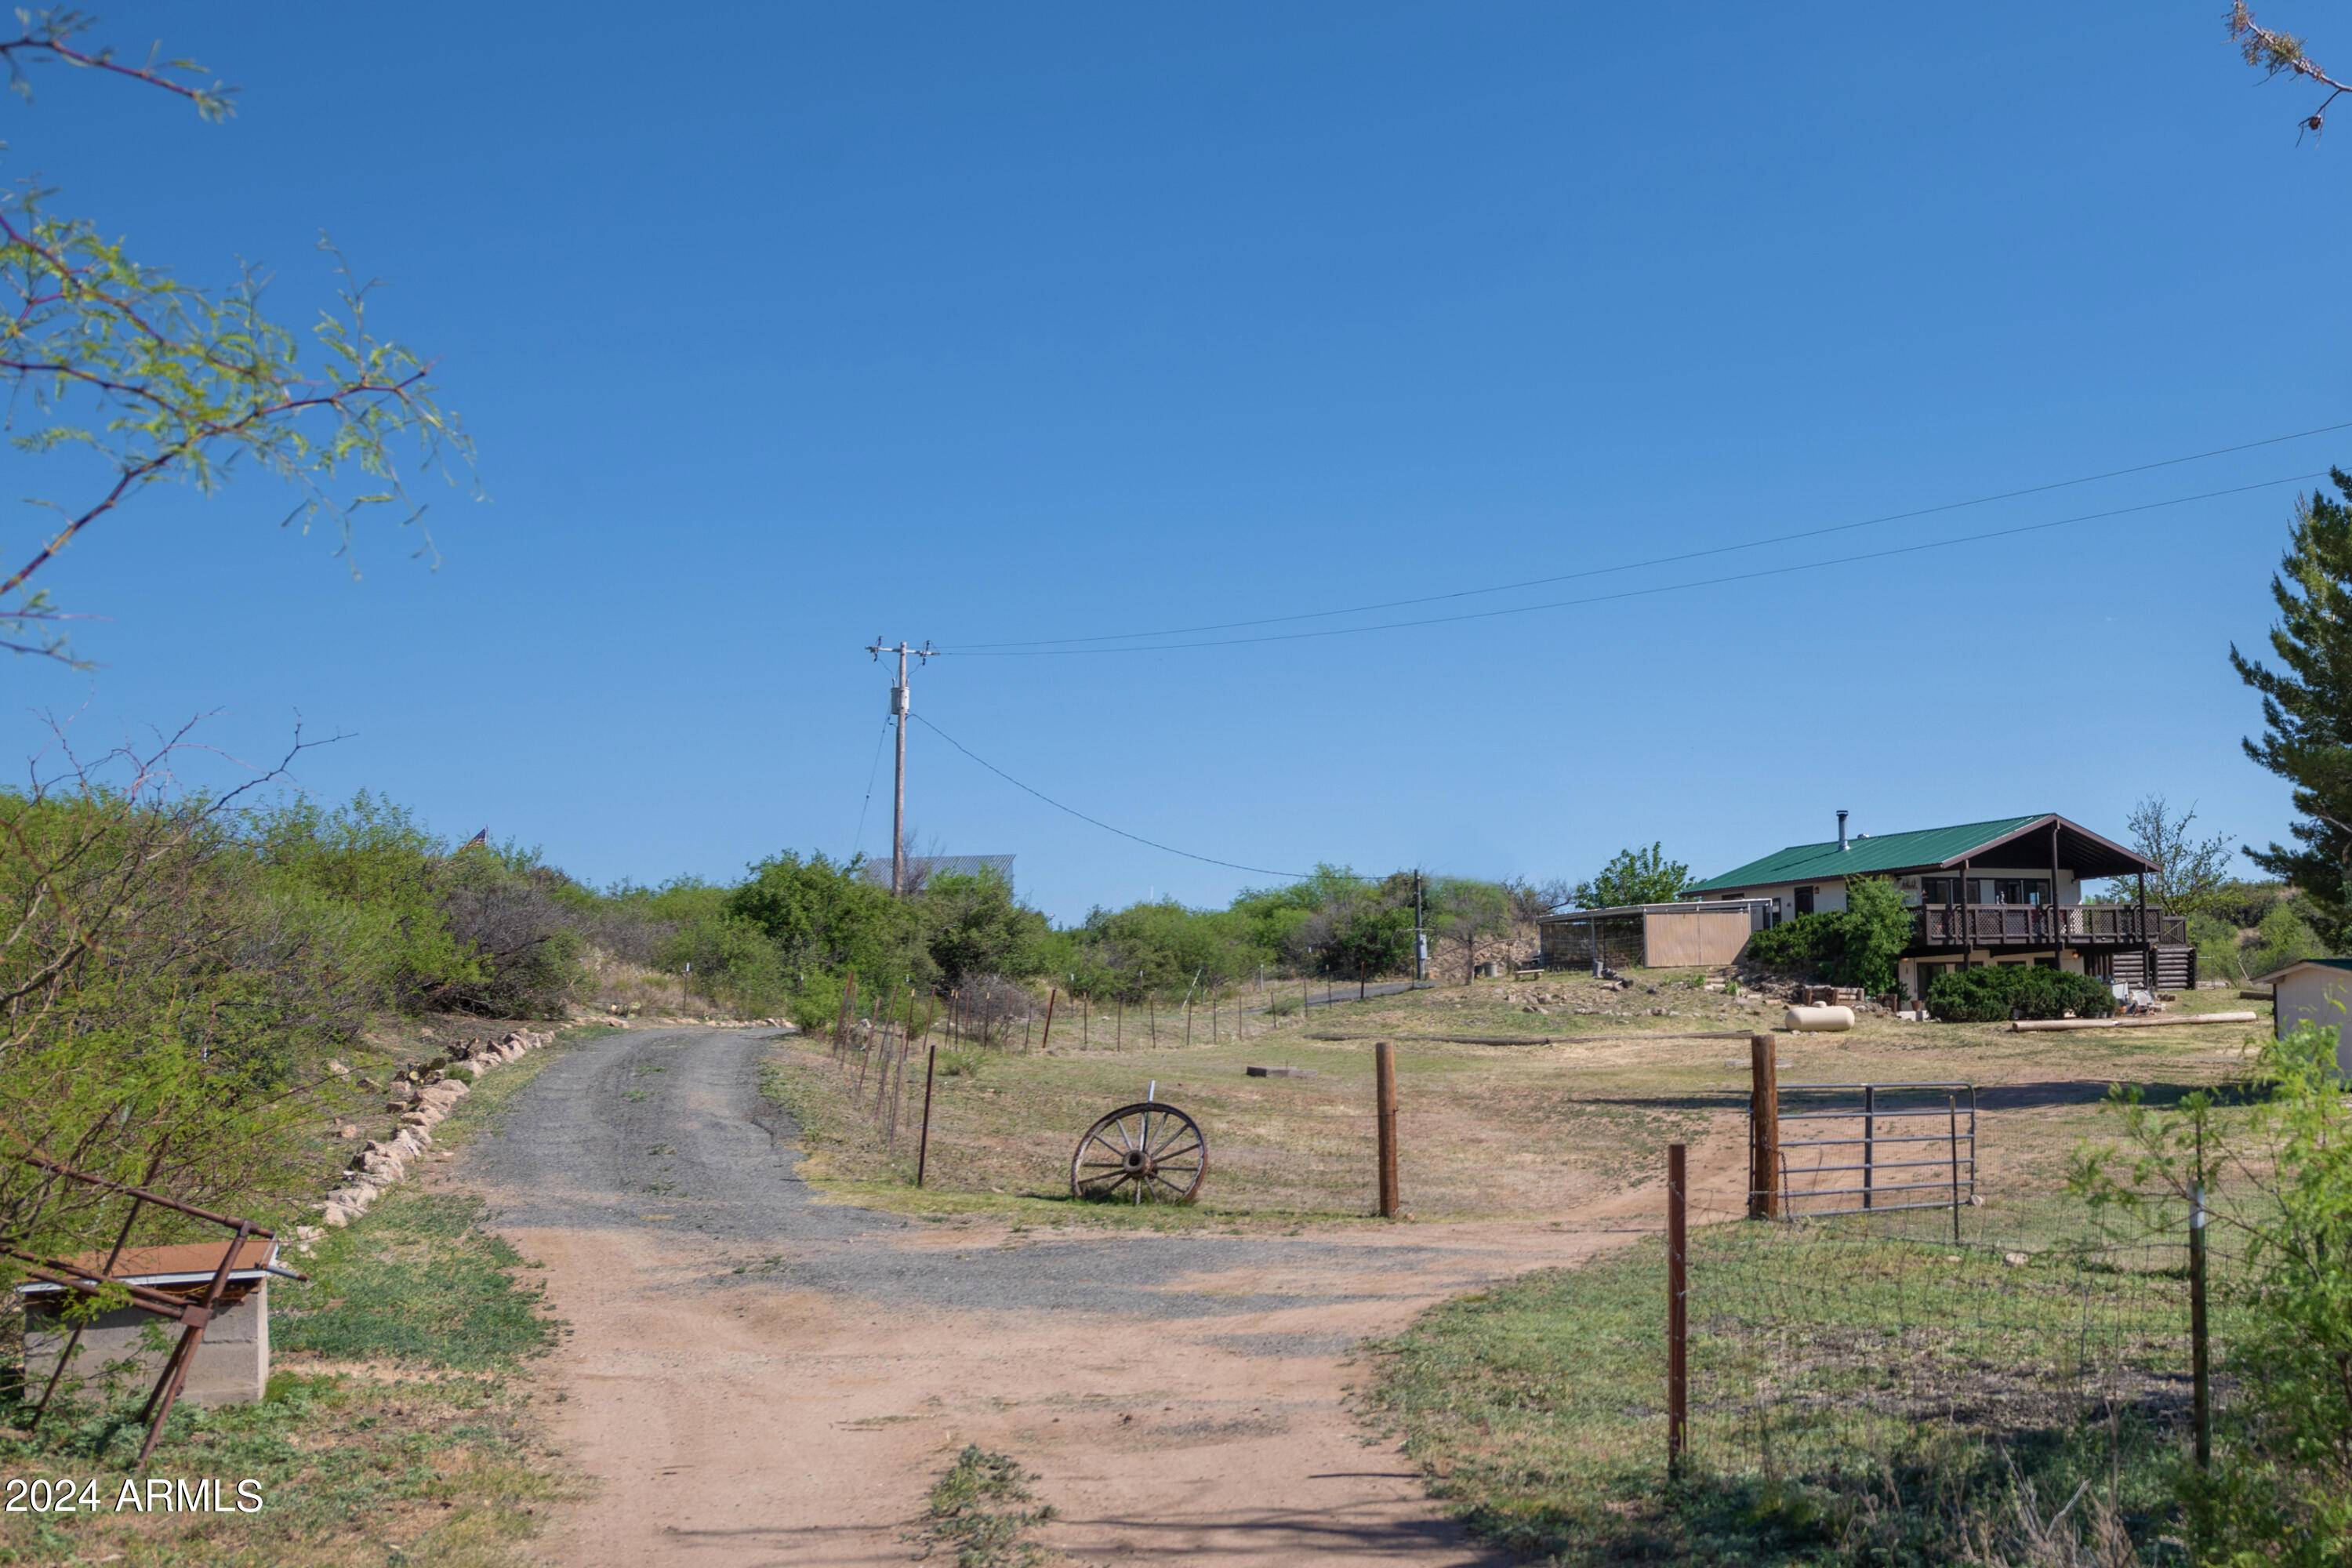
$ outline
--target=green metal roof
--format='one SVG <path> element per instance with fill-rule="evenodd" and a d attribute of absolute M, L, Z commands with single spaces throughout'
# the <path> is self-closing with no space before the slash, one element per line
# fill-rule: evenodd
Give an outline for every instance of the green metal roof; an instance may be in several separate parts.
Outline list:
<path fill-rule="evenodd" d="M 2053 814 L 2042 813 L 1983 822 L 1851 838 L 1848 849 L 1841 852 L 1835 840 L 1792 846 L 1695 885 L 1687 891 L 1700 893 L 1730 890 L 1764 884 L 1832 880 L 1848 876 L 1904 871 L 1941 865 L 2048 818 Z"/>

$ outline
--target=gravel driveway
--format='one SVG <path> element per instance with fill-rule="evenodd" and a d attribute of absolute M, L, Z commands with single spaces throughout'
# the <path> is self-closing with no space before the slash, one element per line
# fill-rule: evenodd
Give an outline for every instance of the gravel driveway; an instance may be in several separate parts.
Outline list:
<path fill-rule="evenodd" d="M 559 1440 L 600 1483 L 594 1497 L 561 1513 L 547 1542 L 549 1561 L 588 1565 L 684 1558 L 718 1564 L 903 1563 L 926 1488 L 965 1441 L 1009 1451 L 1041 1476 L 1034 1488 L 1059 1514 L 1041 1538 L 1066 1562 L 1284 1563 L 1328 1553 L 1338 1561 L 1444 1564 L 1502 1563 L 1434 1512 L 1409 1465 L 1365 1439 L 1345 1402 L 1343 1363 L 1361 1337 L 1394 1331 L 1427 1303 L 1528 1268 L 1587 1257 L 1609 1237 L 1535 1226 L 1431 1226 L 1276 1237 L 1109 1232 L 1013 1233 L 992 1220 L 918 1224 L 816 1199 L 798 1173 L 791 1123 L 756 1088 L 771 1031 L 635 1030 L 565 1047 L 515 1099 L 499 1136 L 470 1148 L 458 1177 L 490 1198 L 502 1230 L 546 1270 L 551 1307 L 572 1325 L 552 1377 Z"/>

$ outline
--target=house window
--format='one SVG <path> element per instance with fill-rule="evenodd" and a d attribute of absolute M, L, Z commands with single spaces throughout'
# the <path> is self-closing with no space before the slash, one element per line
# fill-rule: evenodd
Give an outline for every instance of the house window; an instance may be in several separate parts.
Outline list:
<path fill-rule="evenodd" d="M 1800 916 L 1814 913 L 1815 887 L 1811 885 L 1803 885 L 1794 888 L 1794 906 L 1796 914 Z"/>
<path fill-rule="evenodd" d="M 2009 905 L 2044 906 L 2050 901 L 2050 883 L 2047 879 L 2031 878 L 2000 878 L 1991 879 L 1993 902 Z"/>
<path fill-rule="evenodd" d="M 1923 897 L 1928 904 L 1948 904 L 1965 901 L 1960 879 L 1950 877 L 1927 877 L 1923 879 Z"/>

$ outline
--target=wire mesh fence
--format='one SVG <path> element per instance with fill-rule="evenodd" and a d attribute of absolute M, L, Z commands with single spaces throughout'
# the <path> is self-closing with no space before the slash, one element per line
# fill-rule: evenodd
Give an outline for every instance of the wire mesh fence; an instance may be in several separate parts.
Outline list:
<path fill-rule="evenodd" d="M 2011 1496 L 2021 1484 L 2055 1503 L 2090 1488 L 2121 1513 L 2160 1511 L 2180 1460 L 2196 1449 L 2200 1418 L 2190 1247 L 2186 1215 L 2174 1234 L 2123 1239 L 2101 1233 L 2092 1216 L 2055 1194 L 1992 1211 L 1965 1200 L 1948 1207 L 1806 1214 L 1800 1203 L 1769 1222 L 1693 1202 L 1681 1274 L 1685 1404 L 1675 1468 L 1691 1473 L 1872 1499 L 1871 1506 L 1944 1507 L 1967 1495 Z M 2217 1364 L 2230 1328 L 2226 1285 L 2238 1259 L 2218 1247 L 2206 1258 L 2209 1347 Z M 1667 1301 L 1659 1315 L 1668 1326 L 1659 1388 L 1671 1405 L 1675 1350 Z M 2224 1375 L 2209 1380 L 2205 1421 L 2231 1387 Z"/>
<path fill-rule="evenodd" d="M 1200 983 L 1167 992 L 1097 994 L 1048 984 L 1042 994 L 1032 986 L 992 974 L 975 974 L 917 996 L 887 984 L 863 992 L 849 986 L 836 1027 L 862 1037 L 875 1029 L 913 1028 L 949 1046 L 962 1044 L 1012 1050 L 1150 1050 L 1185 1046 L 1244 1043 L 1265 1036 L 1312 1009 L 1431 987 L 1432 982 L 1374 978 L 1369 974 L 1349 981 L 1265 977 L 1214 984 Z"/>

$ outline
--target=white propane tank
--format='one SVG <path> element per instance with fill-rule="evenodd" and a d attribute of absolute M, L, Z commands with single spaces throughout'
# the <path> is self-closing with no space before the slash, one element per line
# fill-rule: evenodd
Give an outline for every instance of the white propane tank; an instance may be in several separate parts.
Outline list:
<path fill-rule="evenodd" d="M 1842 1005 L 1789 1005 L 1784 1014 L 1784 1027 L 1790 1030 L 1802 1032 L 1840 1032 L 1853 1028 L 1857 1018 L 1852 1007 Z"/>

